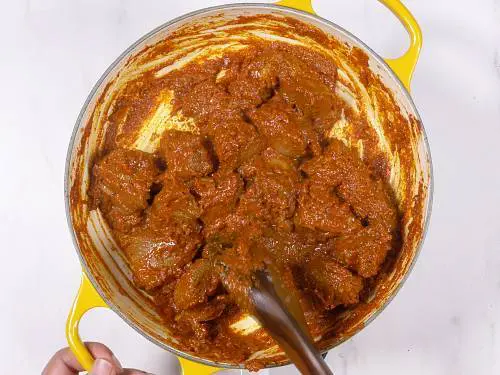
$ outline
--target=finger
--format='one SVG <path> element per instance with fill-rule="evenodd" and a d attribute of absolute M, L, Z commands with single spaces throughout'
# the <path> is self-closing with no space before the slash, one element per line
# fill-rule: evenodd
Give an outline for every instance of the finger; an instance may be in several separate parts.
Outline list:
<path fill-rule="evenodd" d="M 69 348 L 64 348 L 55 353 L 48 363 L 45 368 L 42 372 L 42 375 L 71 375 L 76 374 L 80 371 L 83 371 L 83 369 L 74 357 Z"/>
<path fill-rule="evenodd" d="M 84 370 L 75 357 L 69 348 L 64 348 L 55 353 L 43 371 L 41 375 L 72 375 Z M 120 363 L 113 354 L 109 348 L 102 344 L 91 342 L 85 344 L 91 353 L 95 358 L 101 358 L 111 363 L 116 372 L 119 373 L 122 371 L 122 367 Z"/>
<path fill-rule="evenodd" d="M 97 359 L 96 359 L 90 372 L 90 375 L 116 375 L 118 374 L 116 369 L 114 365 L 109 361 L 105 359 L 99 358 Z"/>
<path fill-rule="evenodd" d="M 100 343 L 94 342 L 86 342 L 85 344 L 95 359 L 102 359 L 106 360 L 111 363 L 117 372 L 117 373 L 121 373 L 123 369 L 121 364 L 110 349 L 106 346 Z"/>

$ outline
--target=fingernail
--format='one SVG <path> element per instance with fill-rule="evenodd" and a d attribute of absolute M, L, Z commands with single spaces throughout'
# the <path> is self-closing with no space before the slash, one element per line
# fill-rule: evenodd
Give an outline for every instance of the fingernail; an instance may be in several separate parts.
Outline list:
<path fill-rule="evenodd" d="M 112 355 L 112 359 L 115 365 L 118 369 L 118 372 L 121 374 L 123 372 L 123 368 L 120 362 L 113 353 Z"/>
<path fill-rule="evenodd" d="M 91 372 L 92 375 L 116 375 L 116 372 L 113 365 L 111 363 L 104 359 L 98 358 L 100 359 L 96 359 Z"/>

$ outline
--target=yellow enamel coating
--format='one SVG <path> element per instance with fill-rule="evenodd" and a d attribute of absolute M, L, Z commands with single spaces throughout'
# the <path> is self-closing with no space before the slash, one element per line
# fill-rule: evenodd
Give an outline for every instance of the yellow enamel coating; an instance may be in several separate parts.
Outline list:
<path fill-rule="evenodd" d="M 185 359 L 181 357 L 178 357 L 180 363 L 182 375 L 211 375 L 223 369 L 210 366 L 204 365 Z"/>
<path fill-rule="evenodd" d="M 307 12 L 312 14 L 316 14 L 312 7 L 311 0 L 281 0 L 275 3 L 277 5 L 284 6 Z"/>
<path fill-rule="evenodd" d="M 90 371 L 93 365 L 94 359 L 82 341 L 79 335 L 79 323 L 84 314 L 88 311 L 96 307 L 107 307 L 107 305 L 96 291 L 85 273 L 82 271 L 82 279 L 80 287 L 68 317 L 66 327 L 66 337 L 70 348 L 78 361 L 86 371 Z"/>
<path fill-rule="evenodd" d="M 410 37 L 410 45 L 408 49 L 401 57 L 394 59 L 385 59 L 386 62 L 400 79 L 408 91 L 410 91 L 410 84 L 415 67 L 418 60 L 422 44 L 422 33 L 419 25 L 413 16 L 406 7 L 402 4 L 400 0 L 379 0 L 396 15 L 406 29 Z"/>
<path fill-rule="evenodd" d="M 410 45 L 407 51 L 401 57 L 394 59 L 384 59 L 404 85 L 407 90 L 410 91 L 410 85 L 412 77 L 420 52 L 422 45 L 422 32 L 416 20 L 406 7 L 402 4 L 400 0 L 379 0 L 396 15 L 408 32 L 410 37 Z M 316 14 L 312 7 L 311 0 L 282 0 L 275 3 L 278 5 L 284 6 L 308 12 L 312 14 Z"/>

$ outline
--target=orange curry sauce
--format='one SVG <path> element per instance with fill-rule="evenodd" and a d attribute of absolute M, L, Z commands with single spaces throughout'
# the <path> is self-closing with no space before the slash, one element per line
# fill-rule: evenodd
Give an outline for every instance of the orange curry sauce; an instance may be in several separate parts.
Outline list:
<path fill-rule="evenodd" d="M 143 76 L 128 85 L 110 117 L 112 123 L 122 121 L 120 108 L 132 108 L 122 129 L 132 129 L 144 120 L 160 92 L 171 89 L 175 93 L 174 110 L 194 119 L 198 131 L 193 133 L 169 129 L 162 135 L 159 151 L 152 153 L 120 148 L 114 131 L 107 131 L 105 152 L 95 157 L 90 192 L 94 206 L 101 209 L 133 271 L 135 285 L 152 295 L 166 324 L 185 349 L 205 358 L 231 362 L 247 362 L 248 368 L 257 369 L 265 365 L 265 361 L 247 361 L 250 355 L 270 346 L 269 336 L 244 336 L 234 333 L 229 325 L 246 305 L 242 303 L 237 279 L 247 270 L 259 267 L 252 249 L 264 249 L 268 257 L 279 266 L 292 292 L 298 296 L 312 337 L 321 336 L 340 312 L 362 301 L 389 254 L 395 254 L 400 246 L 400 217 L 388 182 L 387 162 L 367 141 L 363 160 L 340 141 L 328 137 L 329 128 L 349 109 L 335 94 L 336 66 L 325 56 L 302 47 L 278 42 L 255 41 L 250 47 L 202 62 L 194 62 L 159 79 Z M 367 140 L 376 139 L 372 129 L 360 122 L 356 130 Z"/>

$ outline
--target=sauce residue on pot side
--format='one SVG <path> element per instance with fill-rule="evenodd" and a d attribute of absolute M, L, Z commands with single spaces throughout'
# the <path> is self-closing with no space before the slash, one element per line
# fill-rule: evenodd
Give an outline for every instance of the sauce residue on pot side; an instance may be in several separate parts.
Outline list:
<path fill-rule="evenodd" d="M 107 149 L 96 161 L 92 170 L 91 196 L 106 218 L 133 271 L 135 285 L 153 295 L 166 324 L 188 350 L 204 357 L 223 361 L 246 362 L 252 354 L 269 346 L 270 337 L 235 334 L 230 325 L 247 310 L 244 276 L 262 264 L 256 260 L 254 249 L 265 250 L 267 259 L 278 265 L 290 291 L 298 296 L 312 337 L 321 337 L 338 310 L 357 304 L 391 250 L 397 251 L 399 244 L 399 216 L 385 172 L 384 163 L 368 166 L 342 142 L 329 137 L 330 126 L 337 121 L 344 106 L 335 95 L 336 66 L 320 55 L 281 43 L 256 43 L 251 48 L 199 63 L 193 63 L 158 80 L 141 79 L 117 105 L 114 114 L 120 116 L 120 106 L 135 108 L 126 125 L 131 132 L 149 110 L 154 98 L 166 89 L 175 91 L 174 109 L 195 120 L 197 132 L 166 130 L 161 137 L 159 151 L 152 153 L 122 148 L 110 135 L 107 140 Z M 246 365 L 255 370 L 264 364 L 251 360 Z M 140 91 L 141 101 L 135 100 Z"/>

